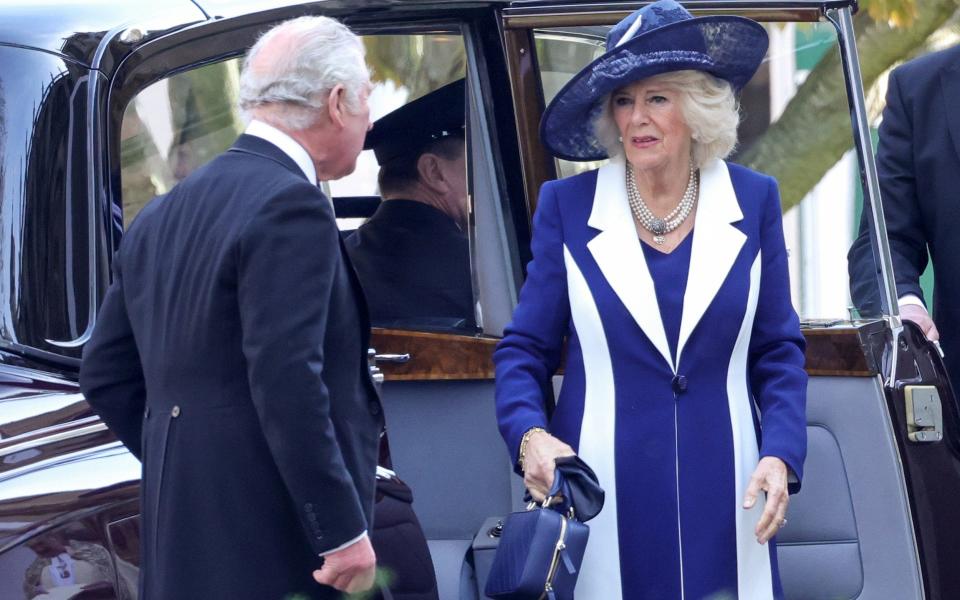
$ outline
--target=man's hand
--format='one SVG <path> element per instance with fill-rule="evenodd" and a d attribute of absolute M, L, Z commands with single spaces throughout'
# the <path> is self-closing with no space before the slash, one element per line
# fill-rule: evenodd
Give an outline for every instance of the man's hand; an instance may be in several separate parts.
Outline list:
<path fill-rule="evenodd" d="M 924 306 L 916 304 L 900 304 L 900 314 L 902 318 L 916 323 L 929 341 L 939 341 L 939 333 L 932 319 Z"/>
<path fill-rule="evenodd" d="M 743 505 L 743 509 L 751 509 L 756 503 L 760 491 L 766 491 L 766 501 L 763 513 L 755 528 L 758 543 L 764 544 L 775 535 L 780 528 L 786 524 L 786 511 L 789 500 L 787 467 L 781 459 L 774 457 L 764 457 L 759 462 L 757 467 L 752 475 L 747 488 Z"/>
<path fill-rule="evenodd" d="M 542 502 L 552 486 L 556 468 L 555 459 L 564 456 L 574 456 L 575 453 L 571 447 L 557 438 L 544 431 L 534 431 L 529 437 L 525 448 L 523 465 L 524 471 L 524 482 L 526 487 L 535 501 Z"/>
<path fill-rule="evenodd" d="M 346 593 L 356 593 L 366 591 L 373 586 L 375 577 L 376 557 L 368 534 L 358 541 L 345 548 L 324 556 L 324 564 L 320 569 L 313 572 L 314 579 L 321 584 L 329 586 Z"/>

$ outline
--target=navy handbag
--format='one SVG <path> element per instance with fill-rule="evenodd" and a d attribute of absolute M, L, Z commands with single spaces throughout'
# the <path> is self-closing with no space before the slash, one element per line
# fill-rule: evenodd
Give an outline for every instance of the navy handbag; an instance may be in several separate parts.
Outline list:
<path fill-rule="evenodd" d="M 544 502 L 539 506 L 532 502 L 525 511 L 512 513 L 507 517 L 486 585 L 485 594 L 494 600 L 572 600 L 577 578 L 589 535 L 589 527 L 583 523 L 598 514 L 603 505 L 604 493 L 591 469 L 578 457 L 558 458 L 553 486 Z"/>

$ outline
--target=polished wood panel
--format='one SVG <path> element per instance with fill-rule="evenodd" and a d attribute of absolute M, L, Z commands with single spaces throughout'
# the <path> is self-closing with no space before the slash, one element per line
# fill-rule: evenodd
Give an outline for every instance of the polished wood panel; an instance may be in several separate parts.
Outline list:
<path fill-rule="evenodd" d="M 845 376 L 868 377 L 878 374 L 868 364 L 858 329 L 853 326 L 823 329 L 804 329 L 803 333 L 807 341 L 806 360 L 806 370 L 810 376 Z"/>
<path fill-rule="evenodd" d="M 492 356 L 498 338 L 459 335 L 373 328 L 371 344 L 378 354 L 411 354 L 409 362 L 402 364 L 382 362 L 378 364 L 388 381 L 435 380 L 461 380 L 494 379 Z"/>
<path fill-rule="evenodd" d="M 380 354 L 411 354 L 411 360 L 405 364 L 379 363 L 386 379 L 392 381 L 464 380 L 494 379 L 492 355 L 499 338 L 485 336 L 470 336 L 412 331 L 380 329 L 374 328 L 371 345 Z M 857 327 L 850 326 L 825 329 L 805 329 L 803 333 L 807 341 L 806 370 L 810 376 L 840 376 L 871 377 L 878 373 L 868 365 Z"/>
<path fill-rule="evenodd" d="M 534 38 L 531 30 L 523 29 L 506 31 L 504 36 L 508 67 L 511 83 L 511 91 L 515 108 L 518 139 L 521 152 L 521 163 L 530 215 L 535 211 L 540 186 L 545 181 L 555 179 L 557 175 L 554 161 L 543 149 L 539 137 L 539 123 L 545 104 L 537 65 Z"/>

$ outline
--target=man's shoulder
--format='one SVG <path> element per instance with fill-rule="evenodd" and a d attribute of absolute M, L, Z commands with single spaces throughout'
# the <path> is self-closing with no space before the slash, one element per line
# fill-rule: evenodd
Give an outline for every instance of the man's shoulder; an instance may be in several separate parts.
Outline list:
<path fill-rule="evenodd" d="M 930 53 L 907 62 L 894 69 L 893 75 L 902 85 L 905 81 L 911 83 L 915 81 L 939 75 L 943 70 L 951 68 L 958 68 L 958 75 L 960 72 L 960 44 L 946 49 Z"/>
<path fill-rule="evenodd" d="M 293 195 L 305 197 L 323 197 L 320 189 L 284 166 L 266 158 L 228 150 L 192 172 L 167 192 L 152 199 L 136 217 L 124 236 L 129 237 L 142 229 L 151 229 L 153 221 L 184 218 L 204 220 L 210 215 L 228 211 L 237 219 L 245 220 L 277 198 Z"/>
<path fill-rule="evenodd" d="M 197 191 L 202 190 L 200 195 L 212 197 L 218 204 L 225 196 L 242 199 L 243 204 L 251 208 L 262 207 L 277 198 L 293 194 L 304 197 L 323 197 L 319 187 L 309 182 L 303 175 L 271 157 L 238 150 L 234 147 L 218 156 L 183 180 L 177 187 L 181 194 L 196 196 Z"/>
<path fill-rule="evenodd" d="M 421 202 L 403 199 L 393 199 L 384 201 L 372 217 L 346 238 L 345 243 L 349 250 L 368 252 L 374 247 L 388 251 L 409 252 L 414 248 L 419 248 L 428 253 L 435 252 L 437 245 L 457 245 L 462 242 L 465 247 L 468 243 L 466 236 L 459 232 L 455 221 L 438 209 Z"/>

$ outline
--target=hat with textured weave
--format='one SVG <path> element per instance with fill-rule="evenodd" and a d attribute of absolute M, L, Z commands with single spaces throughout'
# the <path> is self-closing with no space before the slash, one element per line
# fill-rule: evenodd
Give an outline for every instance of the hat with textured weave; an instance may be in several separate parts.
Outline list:
<path fill-rule="evenodd" d="M 636 11 L 614 26 L 607 35 L 606 52 L 579 72 L 558 92 L 545 111 L 540 124 L 541 141 L 557 157 L 569 160 L 599 160 L 607 157 L 607 153 L 594 134 L 593 124 L 601 109 L 601 100 L 614 91 L 633 82 L 667 72 L 682 70 L 697 70 L 704 71 L 729 82 L 736 91 L 742 88 L 751 78 L 761 63 L 768 47 L 768 36 L 761 25 L 747 18 L 727 15 L 695 17 L 674 0 L 661 0 Z"/>

